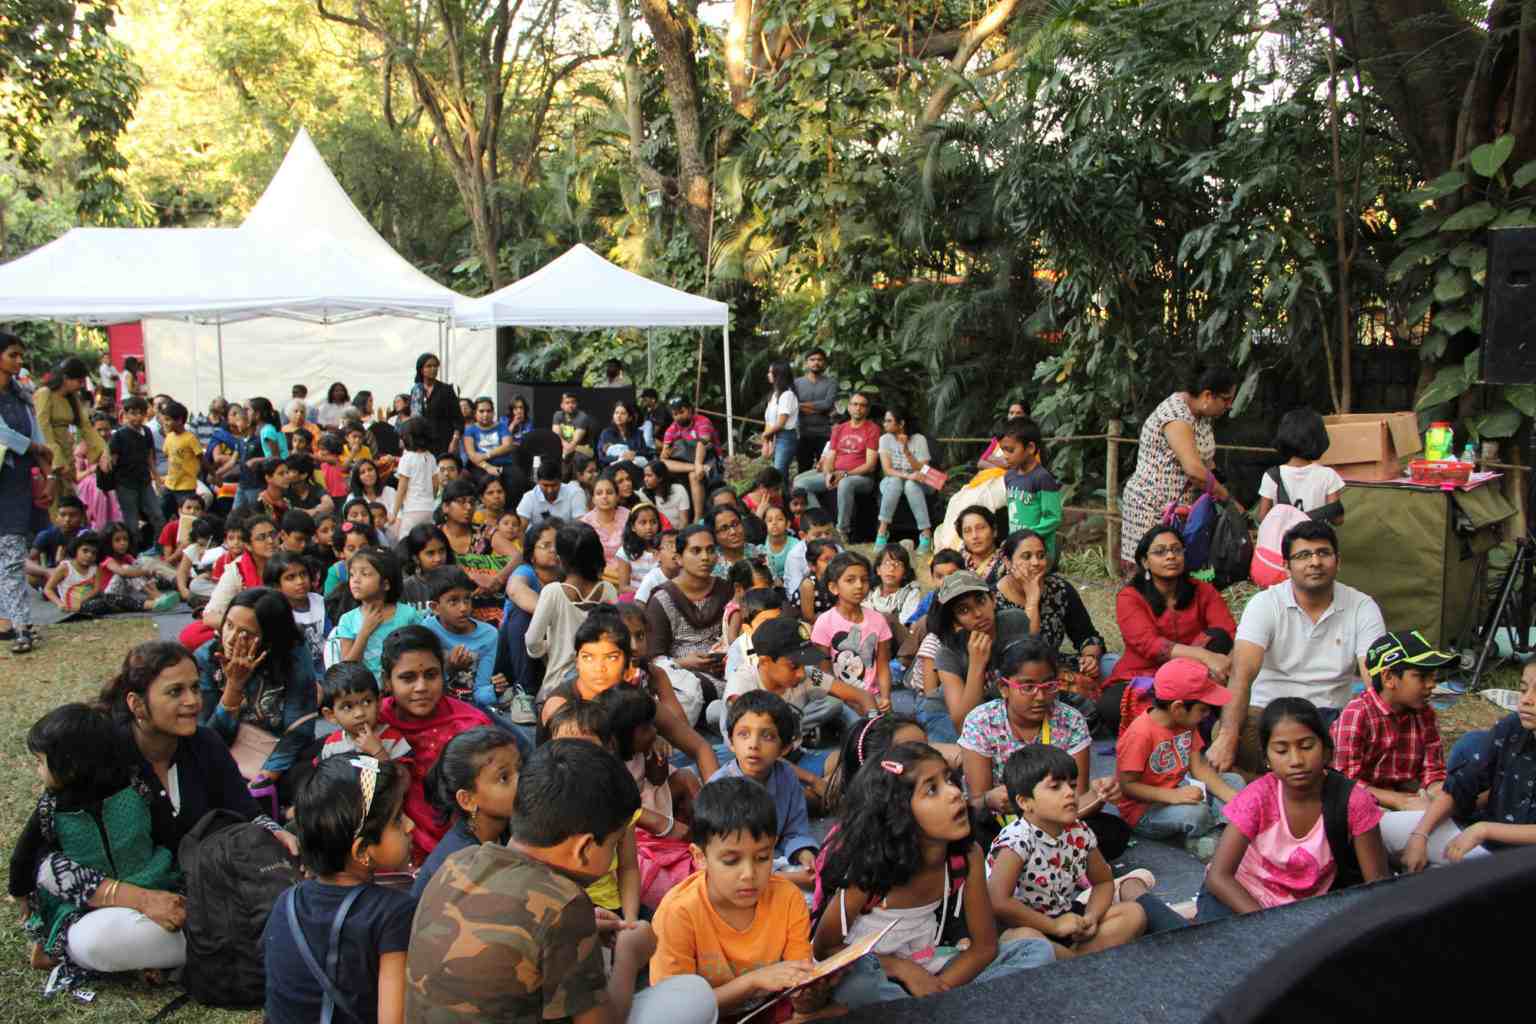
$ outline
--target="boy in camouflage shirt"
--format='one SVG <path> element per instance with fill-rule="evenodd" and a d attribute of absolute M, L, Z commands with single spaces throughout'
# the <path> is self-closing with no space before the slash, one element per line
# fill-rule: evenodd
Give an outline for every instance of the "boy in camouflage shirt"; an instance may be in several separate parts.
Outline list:
<path fill-rule="evenodd" d="M 508 846 L 488 844 L 463 849 L 444 862 L 422 895 L 415 918 L 407 965 L 406 1019 L 423 1024 L 490 1021 L 523 1024 L 568 1020 L 582 1024 L 713 1024 L 718 1014 L 710 984 L 697 976 L 681 976 L 634 995 L 634 980 L 655 949 L 654 934 L 646 923 L 627 927 L 616 915 L 595 909 L 583 888 L 605 872 L 640 807 L 638 790 L 626 767 L 610 752 L 580 740 L 554 740 L 538 748 L 520 771 Z M 613 945 L 613 975 L 604 972 L 602 946 Z"/>

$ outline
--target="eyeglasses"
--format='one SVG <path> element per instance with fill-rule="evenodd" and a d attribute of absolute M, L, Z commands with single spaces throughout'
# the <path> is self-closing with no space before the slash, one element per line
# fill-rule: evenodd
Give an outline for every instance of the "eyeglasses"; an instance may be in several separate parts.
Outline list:
<path fill-rule="evenodd" d="M 1330 549 L 1316 549 L 1294 553 L 1289 558 L 1290 562 L 1303 563 L 1313 561 L 1325 562 L 1333 560 L 1336 556 L 1336 552 Z"/>
<path fill-rule="evenodd" d="M 1159 557 L 1182 556 L 1185 551 L 1184 546 L 1163 546 L 1161 547 L 1155 547 L 1148 550 L 1148 555 L 1152 557 Z"/>
<path fill-rule="evenodd" d="M 1003 680 L 1003 685 L 1025 696 L 1050 696 L 1061 690 L 1062 686 L 1060 680 L 1053 679 L 1039 682 L 1008 680 Z"/>

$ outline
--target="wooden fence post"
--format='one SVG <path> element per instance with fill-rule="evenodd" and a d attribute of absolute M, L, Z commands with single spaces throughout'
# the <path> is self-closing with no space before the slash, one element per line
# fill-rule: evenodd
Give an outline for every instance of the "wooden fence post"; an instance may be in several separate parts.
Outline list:
<path fill-rule="evenodd" d="M 1119 577 L 1119 552 L 1121 541 L 1121 523 L 1119 517 L 1119 439 L 1122 431 L 1122 421 L 1118 418 L 1111 418 L 1108 423 L 1106 470 L 1106 541 L 1105 562 L 1106 570 L 1112 579 Z"/>

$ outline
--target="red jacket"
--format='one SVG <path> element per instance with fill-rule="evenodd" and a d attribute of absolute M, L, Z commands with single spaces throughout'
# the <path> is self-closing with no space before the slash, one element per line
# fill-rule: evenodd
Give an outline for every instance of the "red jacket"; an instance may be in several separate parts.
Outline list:
<path fill-rule="evenodd" d="M 1170 658 L 1171 649 L 1176 643 L 1204 648 L 1209 640 L 1204 631 L 1214 628 L 1222 629 L 1235 637 L 1236 623 L 1221 594 L 1211 584 L 1196 580 L 1194 598 L 1186 608 L 1166 607 L 1161 616 L 1154 616 L 1151 607 L 1138 591 L 1129 586 L 1122 588 L 1116 599 L 1116 615 L 1124 644 L 1124 652 L 1105 685 L 1141 676 L 1151 675 Z"/>

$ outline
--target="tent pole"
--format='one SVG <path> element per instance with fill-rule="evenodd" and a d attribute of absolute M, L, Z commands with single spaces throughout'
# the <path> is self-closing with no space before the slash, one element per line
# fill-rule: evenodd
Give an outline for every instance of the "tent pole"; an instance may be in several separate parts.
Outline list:
<path fill-rule="evenodd" d="M 220 315 L 216 320 L 219 389 L 219 396 L 228 398 L 225 394 L 226 388 L 224 370 L 222 330 L 222 316 Z"/>
<path fill-rule="evenodd" d="M 654 382 L 654 333 L 653 329 L 647 328 L 647 369 L 646 382 L 647 386 L 653 386 Z"/>
<path fill-rule="evenodd" d="M 731 354 L 729 334 L 729 326 L 728 321 L 723 327 L 723 348 L 724 352 L 726 423 L 728 447 L 728 457 L 735 459 L 735 430 L 733 414 L 733 390 L 732 385 L 733 377 L 731 365 Z"/>

